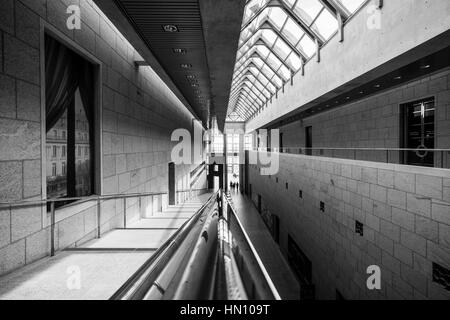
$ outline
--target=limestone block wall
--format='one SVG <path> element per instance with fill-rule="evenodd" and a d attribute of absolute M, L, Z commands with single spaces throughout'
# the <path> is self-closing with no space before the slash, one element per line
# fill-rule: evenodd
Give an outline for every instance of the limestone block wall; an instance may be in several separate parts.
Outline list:
<path fill-rule="evenodd" d="M 150 67 L 136 69 L 133 62 L 142 58 L 91 0 L 2 0 L 0 14 L 0 202 L 8 201 L 39 200 L 45 196 L 45 181 L 42 177 L 45 155 L 40 153 L 45 142 L 42 113 L 41 92 L 42 87 L 41 60 L 43 56 L 43 26 L 54 29 L 56 33 L 73 47 L 87 52 L 98 60 L 101 66 L 102 128 L 101 134 L 102 146 L 97 155 L 102 161 L 101 183 L 104 194 L 148 192 L 168 192 L 168 165 L 172 148 L 171 135 L 174 129 L 184 128 L 192 131 L 193 116 L 167 87 Z M 30 263 L 49 254 L 49 216 L 44 209 L 34 206 L 0 210 L 0 275 Z M 59 250 L 90 239 L 95 235 L 97 220 L 95 202 L 88 202 L 57 211 L 56 245 Z M 111 200 L 102 203 L 101 227 L 103 232 L 123 225 L 123 200 Z M 127 201 L 127 214 L 130 221 L 139 218 L 140 214 L 147 215 L 167 204 L 167 196 L 142 198 L 141 206 L 145 212 L 138 212 L 139 202 L 136 198 Z M 69 30 L 66 25 L 68 16 L 66 12 L 68 5 L 78 5 L 81 10 L 81 30 Z M 176 167 L 177 188 L 190 188 L 189 174 L 196 164 Z M 206 187 L 206 179 L 200 179 L 195 188 Z"/>
<path fill-rule="evenodd" d="M 279 128 L 283 136 L 283 147 L 288 148 L 294 148 L 305 147 L 305 133 L 306 127 L 312 126 L 312 140 L 314 148 L 400 148 L 400 105 L 405 103 L 412 102 L 420 99 L 434 97 L 436 106 L 435 117 L 436 149 L 450 149 L 450 70 L 443 70 L 432 75 L 344 106 L 304 119 Z M 357 152 L 357 160 L 386 161 L 386 152 Z M 336 151 L 335 156 L 354 158 L 354 152 Z M 392 151 L 389 155 L 389 162 L 398 162 L 398 154 Z M 450 167 L 450 154 L 444 155 L 445 167 Z M 331 151 L 324 151 L 324 155 L 331 155 Z M 439 154 L 437 161 L 441 159 Z"/>
<path fill-rule="evenodd" d="M 313 282 L 316 287 L 316 297 L 320 299 L 336 299 L 336 289 L 347 299 L 450 299 L 450 292 L 441 285 L 433 281 L 433 263 L 450 270 L 450 170 L 407 166 L 360 161 L 281 154 L 280 159 L 280 169 L 278 174 L 273 176 L 261 176 L 257 165 L 249 165 L 249 176 L 253 200 L 256 206 L 259 194 L 269 212 L 280 217 L 280 248 L 286 256 L 288 233 L 312 262 Z M 370 291 L 365 284 L 368 278 L 367 267 L 375 264 L 381 268 L 381 290 Z M 356 221 L 363 223 L 363 237 L 355 232 Z M 320 210 L 320 202 L 324 202 L 324 212 Z"/>

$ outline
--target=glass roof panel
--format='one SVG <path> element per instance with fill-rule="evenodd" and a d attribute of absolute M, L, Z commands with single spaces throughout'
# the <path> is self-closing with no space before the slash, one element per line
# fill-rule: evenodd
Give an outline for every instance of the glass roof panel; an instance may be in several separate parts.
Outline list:
<path fill-rule="evenodd" d="M 324 7 L 319 0 L 298 0 L 294 8 L 293 9 L 294 13 L 296 14 L 309 26 L 313 23 L 315 19 Z"/>
<path fill-rule="evenodd" d="M 268 17 L 270 21 L 277 29 L 277 30 L 281 30 L 288 16 L 283 10 L 282 8 L 278 7 L 271 7 L 269 12 Z"/>
<path fill-rule="evenodd" d="M 367 0 L 334 0 L 336 1 L 342 5 L 352 14 L 356 12 L 356 10 Z"/>
<path fill-rule="evenodd" d="M 293 54 L 292 53 L 286 61 L 287 63 L 293 67 L 293 70 L 298 71 L 301 67 L 302 63 L 301 59 L 297 56 Z"/>
<path fill-rule="evenodd" d="M 273 49 L 278 56 L 282 59 L 285 60 L 291 52 L 291 51 L 290 47 L 281 39 L 279 38 L 276 40 L 278 40 L 274 46 Z"/>
<path fill-rule="evenodd" d="M 264 41 L 266 42 L 269 47 L 272 47 L 276 40 L 277 40 L 277 36 L 275 32 L 272 30 L 262 30 L 261 36 Z"/>
<path fill-rule="evenodd" d="M 305 35 L 301 40 L 298 45 L 297 48 L 306 54 L 308 58 L 310 58 L 315 54 L 316 50 L 316 45 L 314 41 L 309 36 Z"/>
<path fill-rule="evenodd" d="M 247 5 L 244 12 L 243 24 L 245 24 L 253 18 L 269 1 L 270 0 L 251 0 Z"/>
<path fill-rule="evenodd" d="M 335 34 L 338 29 L 338 20 L 322 0 L 277 0 L 284 4 L 285 8 L 276 4 L 276 0 L 248 0 L 245 10 L 233 79 L 229 105 L 231 110 L 240 110 L 240 113 L 246 120 L 268 101 L 291 77 L 293 73 L 301 69 L 303 63 L 302 59 L 309 59 L 316 53 L 317 47 L 316 41 L 321 45 Z M 333 5 L 338 5 L 347 15 L 355 13 L 367 0 L 328 0 Z"/>
<path fill-rule="evenodd" d="M 288 7 L 291 8 L 293 8 L 291 7 L 295 4 L 296 0 L 283 0 L 284 3 L 287 4 Z"/>
<path fill-rule="evenodd" d="M 305 33 L 302 28 L 297 25 L 291 18 L 289 18 L 286 23 L 285 27 L 283 28 L 282 32 L 291 43 L 291 44 L 296 45 L 304 34 Z"/>

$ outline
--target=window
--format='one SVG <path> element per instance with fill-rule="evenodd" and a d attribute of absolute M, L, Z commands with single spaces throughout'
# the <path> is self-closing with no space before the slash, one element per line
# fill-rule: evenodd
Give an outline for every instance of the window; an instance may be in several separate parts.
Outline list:
<path fill-rule="evenodd" d="M 434 154 L 433 150 L 435 147 L 435 101 L 433 97 L 425 100 L 416 101 L 411 103 L 405 104 L 401 106 L 402 112 L 403 131 L 402 144 L 402 148 L 411 150 L 403 151 L 403 163 L 409 165 L 434 167 Z"/>
<path fill-rule="evenodd" d="M 46 90 L 55 94 L 46 96 L 46 127 L 47 135 L 46 140 L 47 144 L 52 146 L 52 157 L 47 159 L 48 163 L 47 182 L 47 198 L 81 197 L 88 196 L 94 193 L 93 153 L 95 89 L 95 67 L 86 60 L 57 41 L 46 35 L 45 40 L 46 44 L 45 61 L 47 70 L 53 70 L 46 74 Z M 58 149 L 62 151 L 58 159 Z M 59 172 L 56 168 L 61 168 Z"/>
<path fill-rule="evenodd" d="M 211 137 L 212 150 L 211 151 L 212 153 L 223 154 L 224 152 L 224 137 L 219 130 L 218 130 L 216 121 L 213 121 L 213 125 Z"/>

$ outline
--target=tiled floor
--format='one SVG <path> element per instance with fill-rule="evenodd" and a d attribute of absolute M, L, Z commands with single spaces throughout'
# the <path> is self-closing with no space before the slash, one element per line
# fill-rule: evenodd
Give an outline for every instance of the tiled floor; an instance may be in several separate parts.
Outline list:
<path fill-rule="evenodd" d="M 197 211 L 210 195 L 205 194 L 181 206 L 171 207 L 151 218 L 141 220 L 131 225 L 125 230 L 121 229 L 113 231 L 105 235 L 100 239 L 95 239 L 78 248 L 62 252 L 51 258 L 47 258 L 16 271 L 0 279 L 0 300 L 16 299 L 51 300 L 102 300 L 109 299 L 133 273 L 137 271 L 170 236 Z"/>

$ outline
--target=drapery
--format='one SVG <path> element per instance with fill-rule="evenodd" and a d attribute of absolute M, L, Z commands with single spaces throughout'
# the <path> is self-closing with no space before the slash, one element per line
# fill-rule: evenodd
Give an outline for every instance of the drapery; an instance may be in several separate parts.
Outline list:
<path fill-rule="evenodd" d="M 71 104 L 76 91 L 79 87 L 82 100 L 90 125 L 93 125 L 94 93 L 94 76 L 93 65 L 72 51 L 62 44 L 46 35 L 45 43 L 46 63 L 46 129 L 48 133 L 58 121 Z"/>

